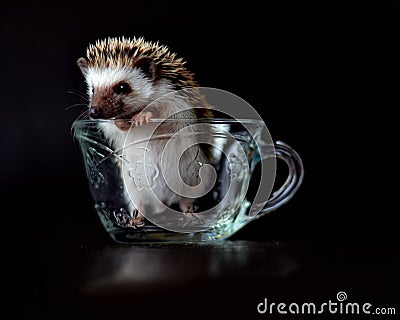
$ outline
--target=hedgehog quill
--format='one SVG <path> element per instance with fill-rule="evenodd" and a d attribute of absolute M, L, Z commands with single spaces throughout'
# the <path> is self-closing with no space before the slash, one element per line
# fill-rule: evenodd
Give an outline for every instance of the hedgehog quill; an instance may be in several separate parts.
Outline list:
<path fill-rule="evenodd" d="M 158 118 L 189 119 L 208 118 L 212 117 L 212 113 L 200 91 L 192 73 L 186 69 L 184 61 L 166 47 L 140 38 L 126 38 L 122 37 L 99 40 L 87 48 L 86 57 L 79 58 L 77 63 L 86 80 L 89 99 L 88 114 L 91 119 L 108 119 L 112 121 L 99 122 L 99 127 L 115 150 L 122 150 L 127 139 L 149 139 L 151 119 Z M 145 211 L 162 212 L 164 207 L 178 204 L 183 213 L 193 213 L 195 209 L 194 201 L 172 191 L 163 179 L 158 179 L 150 191 L 160 200 L 160 204 L 155 203 L 146 191 L 138 192 L 128 184 L 125 188 L 134 190 L 126 196 L 126 202 L 130 204 L 131 220 L 128 225 L 134 228 L 143 226 Z M 149 161 L 160 167 L 160 154 L 165 151 L 171 163 L 178 163 L 182 180 L 189 186 L 195 186 L 199 184 L 198 168 L 189 165 L 195 157 L 201 163 L 208 163 L 207 149 L 194 141 L 177 141 L 169 145 L 169 150 L 163 150 L 167 142 L 149 141 L 147 156 Z M 178 132 L 184 124 L 178 121 L 160 127 L 156 133 L 171 133 Z M 168 99 L 162 99 L 165 95 L 190 88 L 191 95 L 173 95 Z M 165 168 L 160 168 L 168 174 L 176 174 Z M 129 172 L 129 176 L 142 174 L 138 172 Z M 125 157 L 136 154 L 131 150 Z M 169 181 L 178 179 L 171 175 Z M 117 163 L 122 171 L 122 163 Z M 138 159 L 130 158 L 131 163 Z M 182 153 L 181 159 L 176 157 Z M 181 182 L 176 181 L 176 186 Z"/>

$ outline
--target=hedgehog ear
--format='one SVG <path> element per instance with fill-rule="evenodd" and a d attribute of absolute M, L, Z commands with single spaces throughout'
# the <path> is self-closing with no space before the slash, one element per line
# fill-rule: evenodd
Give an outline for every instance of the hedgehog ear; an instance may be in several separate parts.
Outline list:
<path fill-rule="evenodd" d="M 144 57 L 140 57 L 136 62 L 135 60 L 135 67 L 139 68 L 143 73 L 153 81 L 157 79 L 157 68 L 153 60 L 149 57 L 143 56 Z"/>
<path fill-rule="evenodd" d="M 77 60 L 77 64 L 81 71 L 84 76 L 88 75 L 87 74 L 88 68 L 88 63 L 86 59 L 82 57 Z"/>

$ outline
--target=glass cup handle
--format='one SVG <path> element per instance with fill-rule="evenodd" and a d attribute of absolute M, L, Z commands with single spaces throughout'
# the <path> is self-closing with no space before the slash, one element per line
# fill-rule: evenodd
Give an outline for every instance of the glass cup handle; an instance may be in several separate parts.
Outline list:
<path fill-rule="evenodd" d="M 285 182 L 278 190 L 274 191 L 272 195 L 265 204 L 263 208 L 254 218 L 259 218 L 272 211 L 273 211 L 290 200 L 296 192 L 300 186 L 303 180 L 304 174 L 304 170 L 303 163 L 300 157 L 296 151 L 282 141 L 277 141 L 275 144 L 275 154 L 277 158 L 283 160 L 287 164 L 288 168 L 288 176 Z M 265 159 L 269 159 L 269 156 L 266 156 Z"/>

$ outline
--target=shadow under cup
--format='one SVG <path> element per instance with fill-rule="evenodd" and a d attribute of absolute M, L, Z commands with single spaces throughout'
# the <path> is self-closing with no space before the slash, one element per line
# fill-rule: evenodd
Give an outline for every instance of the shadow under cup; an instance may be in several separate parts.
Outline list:
<path fill-rule="evenodd" d="M 83 156 L 90 189 L 95 203 L 95 208 L 103 225 L 114 241 L 121 243 L 206 242 L 227 238 L 251 221 L 275 209 L 290 199 L 301 184 L 304 172 L 301 159 L 295 151 L 282 142 L 273 143 L 263 122 L 258 120 L 202 119 L 193 120 L 175 119 L 164 120 L 152 119 L 149 124 L 138 127 L 132 127 L 127 133 L 125 142 L 121 145 L 111 142 L 104 134 L 106 126 L 114 126 L 114 120 L 84 120 L 76 121 L 73 126 L 75 136 L 79 143 Z M 284 184 L 274 191 L 270 197 L 274 182 L 277 158 L 287 162 L 289 174 Z M 171 134 L 161 128 L 172 123 L 181 129 Z M 152 131 L 148 139 L 143 139 L 143 135 L 134 135 L 144 130 Z M 153 151 L 161 146 L 165 146 L 161 153 Z M 193 190 L 197 191 L 187 195 L 187 190 Z M 182 180 L 179 184 L 175 178 L 175 175 Z M 184 151 L 179 155 L 178 146 Z"/>

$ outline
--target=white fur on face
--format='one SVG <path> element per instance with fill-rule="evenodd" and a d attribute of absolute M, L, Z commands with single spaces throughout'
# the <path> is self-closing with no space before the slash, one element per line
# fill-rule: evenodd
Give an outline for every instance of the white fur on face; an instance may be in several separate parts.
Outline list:
<path fill-rule="evenodd" d="M 153 87 L 151 81 L 145 77 L 143 73 L 138 69 L 133 69 L 122 67 L 108 67 L 103 68 L 89 68 L 88 72 L 86 76 L 86 80 L 88 87 L 88 92 L 90 97 L 93 88 L 99 88 L 103 89 L 112 87 L 118 83 L 122 81 L 127 82 L 136 93 L 139 93 L 140 97 L 143 98 L 150 97 L 153 93 Z"/>

